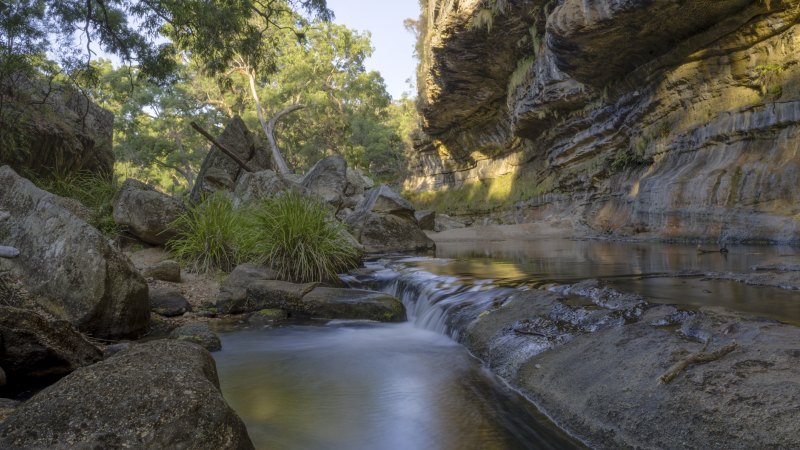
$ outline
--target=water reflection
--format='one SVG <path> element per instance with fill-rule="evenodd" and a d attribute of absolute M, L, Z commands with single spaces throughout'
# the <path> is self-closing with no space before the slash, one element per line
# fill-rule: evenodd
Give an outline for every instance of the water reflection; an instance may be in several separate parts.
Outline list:
<path fill-rule="evenodd" d="M 223 351 L 215 354 L 225 397 L 246 423 L 250 434 L 259 449 L 459 449 L 574 448 L 575 444 L 541 418 L 527 403 L 501 385 L 458 345 L 446 337 L 405 324 L 342 324 L 322 327 L 290 327 L 231 333 L 222 335 Z"/>
<path fill-rule="evenodd" d="M 727 246 L 730 251 L 727 255 L 719 253 L 699 254 L 695 246 L 689 245 L 646 243 L 629 243 L 550 239 L 537 241 L 508 241 L 439 243 L 436 257 L 446 259 L 447 264 L 434 260 L 413 262 L 414 265 L 434 274 L 455 276 L 469 282 L 483 278 L 493 279 L 497 284 L 511 286 L 528 285 L 536 287 L 552 282 L 567 283 L 589 278 L 604 279 L 615 288 L 643 295 L 653 302 L 693 306 L 720 306 L 774 319 L 800 326 L 800 292 L 763 287 L 755 287 L 728 281 L 705 281 L 700 278 L 660 278 L 653 275 L 686 271 L 744 272 L 754 265 L 777 261 L 786 262 L 799 262 L 798 249 L 790 247 Z"/>

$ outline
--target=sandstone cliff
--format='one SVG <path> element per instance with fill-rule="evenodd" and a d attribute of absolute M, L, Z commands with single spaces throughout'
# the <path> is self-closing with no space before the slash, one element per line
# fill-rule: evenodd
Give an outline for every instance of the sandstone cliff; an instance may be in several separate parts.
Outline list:
<path fill-rule="evenodd" d="M 428 0 L 423 6 L 419 104 L 424 135 L 418 140 L 404 188 L 409 192 L 435 191 L 416 198 L 451 214 L 498 223 L 517 223 L 548 219 L 592 233 L 649 238 L 800 242 L 800 65 L 800 1 L 752 0 L 615 1 L 611 0 Z"/>

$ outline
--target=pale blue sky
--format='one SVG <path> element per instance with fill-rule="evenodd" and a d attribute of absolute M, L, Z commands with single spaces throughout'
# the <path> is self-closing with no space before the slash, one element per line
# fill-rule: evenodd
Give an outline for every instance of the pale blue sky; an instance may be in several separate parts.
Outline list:
<path fill-rule="evenodd" d="M 369 31 L 372 36 L 373 55 L 366 63 L 368 70 L 378 70 L 386 81 L 387 89 L 394 99 L 399 99 L 403 92 L 409 92 L 412 96 L 416 95 L 405 81 L 415 77 L 416 61 L 413 56 L 415 42 L 412 34 L 405 30 L 403 23 L 404 19 L 409 18 L 417 19 L 419 15 L 419 4 L 417 0 L 327 0 L 328 7 L 334 11 L 336 22 L 360 31 Z"/>

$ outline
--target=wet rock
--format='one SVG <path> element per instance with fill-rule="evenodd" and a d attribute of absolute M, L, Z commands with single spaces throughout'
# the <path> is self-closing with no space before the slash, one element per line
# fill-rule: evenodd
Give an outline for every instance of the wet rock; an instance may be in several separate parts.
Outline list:
<path fill-rule="evenodd" d="M 166 337 L 178 326 L 162 316 L 156 314 L 152 314 L 148 323 L 148 330 L 147 337 Z"/>
<path fill-rule="evenodd" d="M 289 189 L 299 189 L 298 185 L 288 180 L 271 170 L 266 170 L 253 173 L 243 173 L 239 178 L 234 189 L 234 205 L 238 206 L 250 203 L 266 198 L 274 196 Z"/>
<path fill-rule="evenodd" d="M 254 264 L 247 263 L 238 266 L 232 271 L 220 285 L 220 291 L 216 301 L 216 306 L 220 314 L 235 314 L 248 311 L 247 300 L 247 289 L 254 281 L 272 280 L 278 277 L 274 271 L 263 266 L 259 266 Z"/>
<path fill-rule="evenodd" d="M 791 271 L 759 271 L 755 273 L 709 272 L 702 274 L 704 280 L 728 280 L 755 286 L 767 286 L 790 290 L 800 290 L 800 272 Z"/>
<path fill-rule="evenodd" d="M 175 317 L 180 316 L 187 312 L 192 311 L 192 307 L 187 300 L 182 294 L 179 289 L 172 287 L 154 287 L 150 289 L 150 303 L 151 311 L 166 317 Z"/>
<path fill-rule="evenodd" d="M 169 340 L 159 340 L 137 345 L 106 360 L 75 372 L 18 407 L 0 426 L 0 448 L 60 448 L 66 445 L 75 448 L 126 448 L 149 449 L 184 448 L 211 449 L 253 449 L 244 424 L 222 397 L 214 361 L 206 350 L 192 343 Z"/>
<path fill-rule="evenodd" d="M 35 294 L 38 305 L 55 316 L 67 320 L 84 332 L 96 337 L 113 339 L 140 335 L 145 329 L 149 313 L 147 287 L 145 281 L 129 260 L 98 231 L 90 225 L 56 204 L 54 195 L 37 188 L 29 181 L 19 176 L 7 166 L 0 168 L 0 209 L 11 212 L 11 217 L 0 223 L 0 243 L 18 248 L 21 253 L 19 257 L 9 261 L 13 271 L 19 275 L 28 291 Z"/>
<path fill-rule="evenodd" d="M 306 174 L 303 178 L 301 184 L 309 195 L 317 197 L 337 210 L 341 205 L 347 183 L 347 165 L 343 157 L 339 155 L 334 155 L 323 159 L 316 163 Z"/>
<path fill-rule="evenodd" d="M 303 297 L 314 289 L 318 283 L 297 284 L 289 282 L 274 280 L 264 280 L 250 283 L 246 291 L 246 297 L 245 302 L 238 310 L 242 312 L 262 310 L 263 309 L 279 309 L 288 311 L 293 315 L 310 315 L 312 311 L 303 301 Z"/>
<path fill-rule="evenodd" d="M 269 325 L 279 321 L 287 319 L 288 315 L 286 311 L 278 309 L 263 309 L 255 312 L 250 315 L 247 320 L 248 324 L 258 326 Z"/>
<path fill-rule="evenodd" d="M 359 205 L 355 212 L 347 218 L 347 224 L 352 228 L 354 237 L 362 244 L 367 252 L 411 251 L 432 249 L 436 246 L 424 233 L 420 228 L 414 215 L 414 208 L 404 199 L 387 186 L 383 185 L 369 191 L 367 196 Z"/>
<path fill-rule="evenodd" d="M 602 285 L 598 280 L 585 280 L 578 283 L 570 285 L 557 286 L 549 288 L 550 291 L 568 295 L 576 295 L 589 298 L 595 304 L 603 308 L 618 311 L 623 311 L 627 317 L 637 317 L 641 315 L 643 310 L 647 303 L 642 296 L 628 293 L 624 293 Z"/>
<path fill-rule="evenodd" d="M 322 318 L 358 320 L 372 320 L 384 322 L 400 322 L 406 320 L 406 312 L 402 302 L 390 295 L 380 292 L 355 289 L 349 289 L 322 287 L 317 287 L 303 297 L 302 302 L 313 317 Z"/>
<path fill-rule="evenodd" d="M 436 227 L 436 212 L 432 210 L 424 210 L 422 211 L 415 211 L 415 217 L 419 225 L 422 230 L 434 231 Z"/>
<path fill-rule="evenodd" d="M 198 202 L 204 197 L 217 192 L 229 192 L 233 190 L 240 178 L 245 172 L 229 157 L 212 145 L 203 163 L 196 182 L 191 193 L 191 201 Z M 257 172 L 271 168 L 268 150 L 257 146 L 254 136 L 240 117 L 234 116 L 216 140 L 235 154 L 253 170 Z"/>
<path fill-rule="evenodd" d="M 170 338 L 182 341 L 187 341 L 195 343 L 210 351 L 216 351 L 221 350 L 221 343 L 219 338 L 215 333 L 211 331 L 207 323 L 200 322 L 183 325 L 173 330 L 170 334 Z"/>
<path fill-rule="evenodd" d="M 179 283 L 181 282 L 181 269 L 180 264 L 175 261 L 169 260 L 165 260 L 148 267 L 143 270 L 143 276 L 157 280 Z"/>
<path fill-rule="evenodd" d="M 113 207 L 113 218 L 116 223 L 124 227 L 132 234 L 144 242 L 156 245 L 163 245 L 176 235 L 176 230 L 169 226 L 186 210 L 181 201 L 158 191 L 154 188 L 140 181 L 129 178 L 124 182 L 115 196 Z"/>
<path fill-rule="evenodd" d="M 46 384 L 77 369 L 94 363 L 102 359 L 102 352 L 89 342 L 68 323 L 64 321 L 50 322 L 34 312 L 12 307 L 0 306 L 0 366 L 5 373 L 2 381 L 14 386 L 34 386 Z"/>

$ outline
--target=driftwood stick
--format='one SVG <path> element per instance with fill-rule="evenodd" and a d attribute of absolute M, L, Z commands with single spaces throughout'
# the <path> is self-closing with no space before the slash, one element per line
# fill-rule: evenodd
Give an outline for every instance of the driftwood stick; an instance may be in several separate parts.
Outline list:
<path fill-rule="evenodd" d="M 658 379 L 659 382 L 663 384 L 667 384 L 675 378 L 690 365 L 695 364 L 700 364 L 715 361 L 734 351 L 738 348 L 738 344 L 734 342 L 715 351 L 707 353 L 704 351 L 691 354 L 684 359 L 678 362 L 671 367 L 662 375 Z"/>
<path fill-rule="evenodd" d="M 211 135 L 196 123 L 193 120 L 190 124 L 196 131 L 202 135 L 214 145 L 233 160 L 238 165 L 247 172 L 255 172 L 250 167 L 235 154 L 224 146 L 222 145 Z"/>

